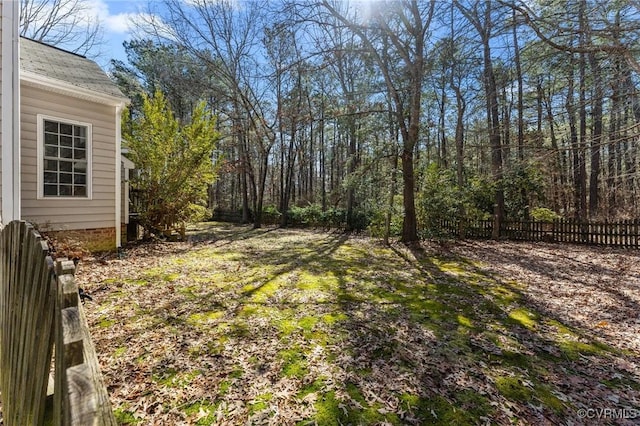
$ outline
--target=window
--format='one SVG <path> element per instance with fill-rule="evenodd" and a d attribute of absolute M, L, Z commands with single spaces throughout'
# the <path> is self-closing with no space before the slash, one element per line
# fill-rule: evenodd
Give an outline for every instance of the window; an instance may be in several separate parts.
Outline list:
<path fill-rule="evenodd" d="M 46 198 L 53 197 L 71 197 L 90 198 L 90 159 L 91 125 L 75 122 L 67 122 L 47 117 L 39 116 L 39 130 L 40 174 L 39 195 Z"/>

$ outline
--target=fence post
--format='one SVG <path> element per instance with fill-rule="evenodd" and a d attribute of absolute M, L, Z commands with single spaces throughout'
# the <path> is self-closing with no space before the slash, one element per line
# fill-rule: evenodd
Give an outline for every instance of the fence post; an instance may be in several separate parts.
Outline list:
<path fill-rule="evenodd" d="M 72 261 L 57 260 L 55 267 L 57 276 L 58 304 L 56 311 L 56 360 L 54 418 L 60 425 L 116 425 L 108 395 L 101 375 L 97 358 L 90 336 L 82 305 L 79 300 L 78 288 L 74 278 L 75 267 Z"/>

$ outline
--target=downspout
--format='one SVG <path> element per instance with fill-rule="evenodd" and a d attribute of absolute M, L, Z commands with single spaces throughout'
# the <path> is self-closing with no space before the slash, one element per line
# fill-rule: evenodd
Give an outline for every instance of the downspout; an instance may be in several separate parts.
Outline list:
<path fill-rule="evenodd" d="M 121 134 L 121 115 L 123 108 L 123 104 L 119 104 L 115 109 L 115 154 L 115 219 L 116 241 L 116 248 L 121 249 L 121 233 L 122 229 L 121 218 L 121 207 L 122 203 L 121 196 L 122 175 L 121 168 L 122 170 L 121 157 L 121 145 L 122 141 Z"/>
<path fill-rule="evenodd" d="M 20 186 L 20 110 L 19 55 L 19 2 L 2 0 L 1 26 L 2 30 L 2 102 L 2 143 L 1 147 L 2 157 L 2 190 L 1 215 L 2 223 L 6 224 L 21 217 L 20 208 L 21 191 Z"/>

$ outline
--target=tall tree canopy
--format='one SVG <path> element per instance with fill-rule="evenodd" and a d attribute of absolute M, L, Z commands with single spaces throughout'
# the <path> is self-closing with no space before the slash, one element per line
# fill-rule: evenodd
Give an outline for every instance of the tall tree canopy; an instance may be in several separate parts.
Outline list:
<path fill-rule="evenodd" d="M 631 2 L 581 0 L 574 2 L 503 0 L 461 0 L 448 3 L 426 0 L 375 1 L 291 0 L 276 2 L 206 1 L 166 0 L 150 3 L 149 22 L 140 23 L 146 39 L 127 42 L 130 63 L 114 63 L 114 76 L 134 100 L 160 89 L 180 120 L 188 119 L 192 107 L 202 100 L 218 116 L 220 176 L 209 192 L 210 207 L 235 211 L 258 227 L 266 220 L 286 225 L 293 223 L 338 224 L 350 230 L 367 228 L 376 235 L 397 234 L 406 244 L 437 233 L 438 223 L 445 219 L 493 218 L 497 237 L 501 222 L 555 215 L 585 219 L 615 219 L 639 217 L 640 108 L 637 41 L 640 36 L 640 10 Z"/>

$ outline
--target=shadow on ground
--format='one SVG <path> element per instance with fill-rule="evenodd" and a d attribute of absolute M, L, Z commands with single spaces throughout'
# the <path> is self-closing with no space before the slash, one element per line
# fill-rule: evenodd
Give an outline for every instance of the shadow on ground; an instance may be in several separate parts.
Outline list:
<path fill-rule="evenodd" d="M 191 232 L 192 247 L 148 268 L 140 268 L 136 276 L 104 278 L 112 283 L 98 297 L 102 302 L 90 316 L 99 352 L 105 354 L 103 365 L 121 422 L 141 423 L 167 421 L 195 424 L 417 424 L 588 424 L 592 420 L 580 418 L 581 410 L 612 409 L 616 413 L 632 413 L 640 397 L 638 353 L 616 349 L 581 328 L 567 324 L 550 309 L 542 310 L 525 295 L 526 285 L 507 276 L 499 276 L 480 263 L 429 247 L 411 250 L 401 245 L 386 247 L 368 239 L 334 233 L 212 225 Z M 600 422 L 633 423 L 633 418 L 600 418 Z"/>

